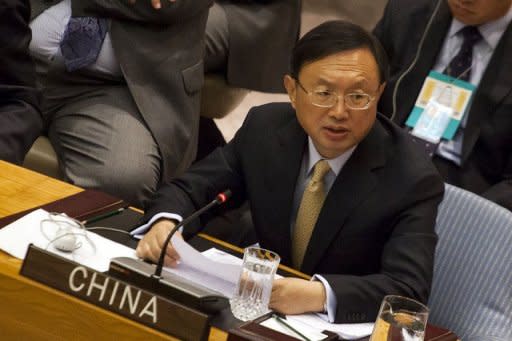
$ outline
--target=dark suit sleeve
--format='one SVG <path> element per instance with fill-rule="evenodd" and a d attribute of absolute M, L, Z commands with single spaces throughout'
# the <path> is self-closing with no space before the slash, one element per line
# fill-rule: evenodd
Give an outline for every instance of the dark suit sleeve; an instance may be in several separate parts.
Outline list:
<path fill-rule="evenodd" d="M 404 204 L 403 209 L 398 213 L 382 252 L 380 269 L 378 273 L 362 276 L 328 274 L 324 276 L 334 290 L 337 300 L 335 323 L 347 323 L 375 321 L 383 295 L 394 294 L 410 297 L 425 303 L 428 299 L 433 270 L 433 257 L 437 238 L 434 228 L 438 205 L 442 199 L 444 189 L 437 175 L 432 176 L 424 177 L 406 191 L 404 196 L 401 200 Z"/>
<path fill-rule="evenodd" d="M 128 20 L 143 23 L 166 25 L 175 25 L 181 22 L 185 22 L 200 14 L 212 4 L 213 0 L 178 0 L 174 3 L 167 0 L 161 0 L 162 9 L 154 9 L 149 0 L 138 0 L 135 4 L 131 4 L 128 0 L 81 0 L 79 1 L 72 1 L 72 13 L 76 16 L 96 16 L 112 18 L 122 20 Z"/>
<path fill-rule="evenodd" d="M 34 66 L 27 48 L 31 38 L 31 32 L 28 25 L 30 14 L 30 9 L 28 1 L 0 0 L 0 135 L 0 158 L 12 162 L 20 164 L 34 141 L 42 131 L 42 120 L 39 110 L 39 94 L 35 84 L 35 73 Z"/>
<path fill-rule="evenodd" d="M 392 59 L 394 52 L 390 50 L 393 45 L 392 42 L 393 37 L 389 35 L 390 29 L 393 25 L 393 18 L 396 18 L 400 11 L 400 5 L 404 4 L 397 4 L 398 1 L 390 0 L 386 5 L 383 12 L 382 16 L 377 23 L 372 32 L 379 40 L 388 54 L 388 58 Z"/>
<path fill-rule="evenodd" d="M 228 189 L 232 191 L 232 196 L 227 203 L 221 209 L 227 209 L 240 206 L 246 199 L 244 176 L 239 158 L 239 151 L 240 145 L 245 138 L 248 123 L 244 123 L 233 139 L 226 146 L 217 149 L 205 158 L 190 167 L 185 174 L 173 180 L 168 184 L 161 187 L 149 203 L 146 209 L 144 221 L 149 221 L 156 213 L 167 212 L 176 213 L 186 217 L 196 210 L 204 206 L 215 198 L 217 194 Z M 204 224 L 209 218 L 218 213 L 215 209 L 208 214 L 203 215 L 201 221 L 202 225 L 186 227 L 184 231 L 185 238 L 198 232 L 198 228 Z M 245 122 L 250 121 L 250 112 Z"/>

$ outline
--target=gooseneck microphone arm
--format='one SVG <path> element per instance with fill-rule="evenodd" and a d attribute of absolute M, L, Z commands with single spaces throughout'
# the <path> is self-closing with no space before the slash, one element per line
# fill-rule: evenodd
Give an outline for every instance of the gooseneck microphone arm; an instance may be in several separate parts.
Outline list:
<path fill-rule="evenodd" d="M 180 227 L 184 226 L 192 221 L 208 210 L 215 206 L 225 203 L 231 196 L 231 190 L 227 190 L 218 194 L 215 199 L 186 218 L 184 219 L 173 228 L 172 228 L 163 244 L 162 248 L 156 268 L 154 274 L 151 276 L 160 280 L 167 247 L 172 237 Z"/>

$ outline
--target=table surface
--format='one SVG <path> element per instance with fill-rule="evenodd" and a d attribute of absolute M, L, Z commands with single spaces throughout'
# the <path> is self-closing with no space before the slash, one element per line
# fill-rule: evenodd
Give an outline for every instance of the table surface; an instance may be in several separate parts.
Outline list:
<path fill-rule="evenodd" d="M 0 251 L 0 311 L 0 327 L 2 339 L 36 339 L 66 340 L 95 339 L 102 340 L 116 338 L 155 340 L 175 340 L 175 338 L 76 298 L 19 275 L 22 261 Z M 8 163 L 0 160 L 0 218 L 57 200 L 82 191 L 80 188 Z M 212 328 L 208 340 L 227 340 L 227 333 L 216 328 Z"/>

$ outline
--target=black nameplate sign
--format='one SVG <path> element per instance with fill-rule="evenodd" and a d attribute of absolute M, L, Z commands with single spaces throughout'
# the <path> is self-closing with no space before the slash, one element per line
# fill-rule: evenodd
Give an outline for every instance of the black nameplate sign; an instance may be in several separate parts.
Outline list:
<path fill-rule="evenodd" d="M 21 269 L 20 274 L 98 306 L 124 316 L 133 320 L 184 340 L 207 340 L 209 332 L 209 315 L 164 298 L 82 265 L 46 251 L 30 244 Z"/>

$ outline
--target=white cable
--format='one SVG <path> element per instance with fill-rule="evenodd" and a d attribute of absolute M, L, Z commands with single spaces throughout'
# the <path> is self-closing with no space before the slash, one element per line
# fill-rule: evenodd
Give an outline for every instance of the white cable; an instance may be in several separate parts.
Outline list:
<path fill-rule="evenodd" d="M 392 106 L 393 110 L 392 111 L 391 120 L 393 120 L 396 114 L 397 109 L 396 100 L 398 88 L 404 77 L 413 69 L 417 62 L 419 58 L 426 36 L 429 31 L 433 21 L 440 7 L 442 0 L 438 0 L 435 8 L 426 26 L 420 41 L 417 52 L 414 59 L 407 69 L 404 71 L 397 81 L 393 90 L 392 101 Z"/>

